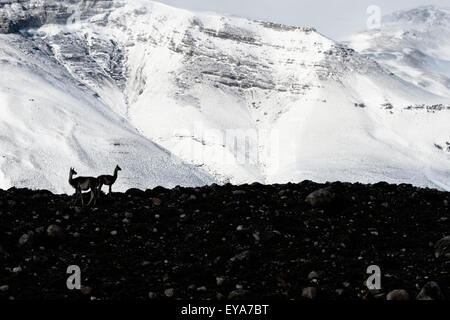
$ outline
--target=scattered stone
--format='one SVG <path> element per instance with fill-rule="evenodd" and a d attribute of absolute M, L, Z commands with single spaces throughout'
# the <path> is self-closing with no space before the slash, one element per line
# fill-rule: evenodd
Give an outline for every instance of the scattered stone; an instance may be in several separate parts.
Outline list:
<path fill-rule="evenodd" d="M 310 281 L 315 279 L 319 279 L 320 277 L 319 273 L 315 272 L 317 271 L 312 271 L 308 276 L 308 280 L 310 280 Z"/>
<path fill-rule="evenodd" d="M 46 230 L 45 231 L 45 227 L 41 226 L 36 228 L 35 229 L 35 233 L 38 234 L 44 234 Z"/>
<path fill-rule="evenodd" d="M 73 209 L 76 214 L 81 214 L 84 210 L 84 208 L 77 206 L 76 205 Z"/>
<path fill-rule="evenodd" d="M 250 251 L 245 251 L 236 255 L 230 259 L 230 262 L 233 263 L 238 262 L 242 262 L 246 261 L 250 259 Z"/>
<path fill-rule="evenodd" d="M 313 192 L 306 197 L 305 201 L 310 205 L 315 208 L 319 207 L 323 207 L 328 205 L 333 202 L 335 198 L 335 194 L 333 192 L 331 188 L 324 188 Z"/>
<path fill-rule="evenodd" d="M 152 202 L 154 206 L 160 206 L 162 204 L 162 200 L 158 198 L 154 198 L 153 197 Z"/>
<path fill-rule="evenodd" d="M 313 300 L 317 298 L 317 288 L 313 287 L 306 287 L 308 288 L 304 288 L 302 292 L 302 296 L 303 298 Z"/>
<path fill-rule="evenodd" d="M 410 300 L 410 297 L 407 291 L 402 289 L 403 290 L 394 290 L 388 293 L 386 297 L 386 300 L 393 301 L 405 301 Z"/>
<path fill-rule="evenodd" d="M 17 273 L 19 273 L 23 270 L 22 267 L 18 266 L 19 267 L 14 267 L 12 270 L 12 272 Z"/>
<path fill-rule="evenodd" d="M 31 237 L 31 235 L 29 234 L 25 234 L 20 237 L 19 241 L 18 241 L 20 246 L 23 246 L 30 241 Z"/>
<path fill-rule="evenodd" d="M 219 287 L 223 285 L 226 279 L 223 277 L 216 277 L 216 283 L 218 287 L 219 285 Z"/>
<path fill-rule="evenodd" d="M 235 290 L 231 292 L 230 292 L 228 296 L 228 300 L 242 300 L 246 299 L 247 295 L 248 295 L 248 291 L 244 290 Z"/>
<path fill-rule="evenodd" d="M 57 225 L 50 225 L 47 229 L 47 235 L 52 238 L 59 238 L 63 236 L 63 231 L 61 227 Z"/>
<path fill-rule="evenodd" d="M 80 291 L 82 294 L 86 296 L 91 295 L 91 294 L 93 290 L 91 287 L 87 286 L 81 286 Z"/>
<path fill-rule="evenodd" d="M 343 289 L 336 289 L 335 294 L 336 292 L 336 295 L 340 297 L 344 294 L 345 290 Z"/>
<path fill-rule="evenodd" d="M 114 230 L 109 233 L 113 236 L 117 236 L 118 234 L 119 233 L 115 230 Z"/>
<path fill-rule="evenodd" d="M 15 207 L 17 203 L 16 201 L 12 200 L 8 200 L 7 203 L 11 208 Z"/>
<path fill-rule="evenodd" d="M 385 292 L 380 292 L 382 293 L 377 293 L 373 295 L 376 300 L 386 300 L 387 295 L 386 294 Z"/>
<path fill-rule="evenodd" d="M 245 195 L 246 193 L 245 191 L 241 190 L 236 190 L 231 193 L 235 196 Z"/>
<path fill-rule="evenodd" d="M 168 288 L 170 289 L 166 289 L 164 292 L 164 295 L 169 298 L 173 297 L 175 292 L 173 288 Z"/>
<path fill-rule="evenodd" d="M 82 215 L 75 215 L 69 204 L 71 198 L 64 195 L 50 195 L 46 203 L 31 199 L 34 191 L 20 190 L 7 194 L 0 190 L 1 243 L 11 255 L 7 257 L 0 248 L 0 271 L 3 275 L 0 285 L 8 285 L 10 290 L 0 297 L 7 299 L 12 290 L 16 299 L 27 299 L 40 285 L 40 299 L 73 297 L 64 285 L 54 286 L 53 276 L 71 264 L 79 264 L 83 271 L 83 283 L 89 283 L 95 288 L 87 297 L 78 292 L 79 297 L 90 299 L 94 292 L 97 299 L 106 300 L 116 297 L 147 299 L 169 298 L 164 289 L 173 288 L 173 299 L 279 299 L 317 299 L 322 298 L 349 299 L 387 299 L 387 293 L 396 287 L 405 289 L 414 298 L 422 288 L 420 299 L 432 299 L 447 298 L 448 263 L 445 259 L 448 238 L 438 240 L 447 233 L 450 220 L 442 202 L 448 195 L 436 190 L 422 189 L 407 185 L 394 186 L 386 184 L 371 185 L 328 183 L 340 207 L 315 209 L 303 200 L 311 192 L 324 187 L 311 181 L 298 184 L 265 186 L 261 185 L 236 187 L 229 185 L 217 187 L 181 188 L 174 190 L 150 191 L 143 197 L 132 197 L 116 192 L 112 198 L 101 197 L 96 210 L 87 207 Z M 378 295 L 364 287 L 365 267 L 384 258 L 392 262 L 389 272 L 383 275 L 383 293 Z M 58 231 L 69 236 L 63 243 L 49 236 L 50 224 L 59 226 Z M 434 286 L 421 287 L 431 278 L 442 286 L 442 294 L 433 291 Z M 231 192 L 237 188 L 246 190 L 246 196 L 236 198 Z M 156 207 L 153 203 L 154 196 L 163 199 L 163 205 Z M 399 299 L 407 294 L 391 293 L 389 299 Z M 18 202 L 13 209 L 6 205 L 9 198 Z M 196 195 L 198 202 L 186 203 L 190 195 Z M 439 260 L 430 259 L 429 253 L 434 254 L 436 248 Z M 40 284 L 26 280 L 38 276 Z M 409 205 L 407 212 L 401 208 L 405 202 Z M 116 237 L 111 237 L 110 230 L 117 231 Z M 129 224 L 122 224 L 124 218 L 131 220 Z M 389 203 L 388 209 L 381 206 L 384 202 Z M 430 234 L 439 236 L 430 241 Z M 17 248 L 19 242 L 26 244 L 21 248 Z M 321 214 L 329 211 L 333 208 L 333 214 Z M 192 219 L 185 223 L 186 216 Z"/>
<path fill-rule="evenodd" d="M 446 258 L 450 258 L 450 236 L 447 236 L 437 242 L 435 246 L 435 254 L 436 258 L 444 257 Z"/>
<path fill-rule="evenodd" d="M 7 292 L 9 290 L 9 286 L 7 285 L 3 285 L 1 286 L 0 287 L 0 292 Z"/>
<path fill-rule="evenodd" d="M 422 289 L 416 298 L 418 300 L 444 300 L 444 297 L 442 292 L 439 286 L 436 282 L 428 282 Z"/>
<path fill-rule="evenodd" d="M 129 219 L 133 218 L 133 213 L 129 212 L 126 212 L 125 215 L 126 218 Z"/>

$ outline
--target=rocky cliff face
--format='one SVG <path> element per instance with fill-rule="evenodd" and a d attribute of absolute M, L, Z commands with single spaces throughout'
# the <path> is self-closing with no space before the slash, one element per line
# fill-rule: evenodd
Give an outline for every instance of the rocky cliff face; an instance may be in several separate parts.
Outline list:
<path fill-rule="evenodd" d="M 66 24 L 72 18 L 81 19 L 85 19 L 91 16 L 111 8 L 114 6 L 114 0 L 55 0 L 2 0 L 0 3 L 0 33 L 16 33 L 21 30 L 40 27 L 46 24 Z"/>

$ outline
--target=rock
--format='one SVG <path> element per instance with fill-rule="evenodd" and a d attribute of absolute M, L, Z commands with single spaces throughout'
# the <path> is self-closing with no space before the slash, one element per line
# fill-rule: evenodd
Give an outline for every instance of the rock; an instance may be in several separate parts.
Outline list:
<path fill-rule="evenodd" d="M 313 300 L 317 298 L 317 288 L 313 287 L 306 287 L 308 288 L 304 288 L 302 292 L 302 296 L 303 298 Z"/>
<path fill-rule="evenodd" d="M 7 285 L 3 285 L 1 286 L 0 287 L 0 292 L 7 292 L 9 290 L 9 286 Z"/>
<path fill-rule="evenodd" d="M 162 200 L 158 198 L 154 198 L 153 197 L 152 202 L 154 206 L 160 206 L 162 204 Z"/>
<path fill-rule="evenodd" d="M 21 236 L 18 242 L 20 246 L 23 246 L 30 241 L 31 237 L 31 235 L 29 234 L 25 234 Z"/>
<path fill-rule="evenodd" d="M 19 273 L 23 270 L 22 267 L 19 266 L 14 268 L 11 270 L 15 273 Z"/>
<path fill-rule="evenodd" d="M 331 188 L 330 187 L 328 188 L 320 189 L 316 191 L 313 192 L 306 197 L 305 201 L 310 205 L 315 208 L 322 207 L 326 206 L 333 202 L 335 198 L 335 194 L 333 193 Z"/>
<path fill-rule="evenodd" d="M 336 295 L 340 297 L 343 296 L 343 295 L 345 291 L 344 289 L 336 289 L 335 292 Z"/>
<path fill-rule="evenodd" d="M 247 193 L 243 190 L 236 190 L 231 193 L 236 196 L 242 195 L 244 195 Z"/>
<path fill-rule="evenodd" d="M 77 206 L 73 208 L 74 212 L 77 214 L 81 214 L 84 210 L 84 208 Z"/>
<path fill-rule="evenodd" d="M 374 299 L 379 300 L 386 300 L 386 296 L 387 297 L 385 292 L 381 292 L 383 293 L 378 293 L 373 295 Z"/>
<path fill-rule="evenodd" d="M 386 300 L 393 301 L 406 301 L 410 300 L 410 297 L 407 291 L 405 290 L 394 290 L 390 292 L 389 292 L 386 297 Z"/>
<path fill-rule="evenodd" d="M 158 296 L 157 293 L 153 292 L 149 292 L 148 296 L 150 300 L 154 300 L 157 299 Z"/>
<path fill-rule="evenodd" d="M 61 227 L 57 225 L 50 225 L 47 229 L 47 235 L 52 238 L 61 238 L 63 235 L 63 231 Z"/>
<path fill-rule="evenodd" d="M 7 203 L 11 208 L 15 207 L 17 203 L 16 201 L 12 200 L 8 200 Z"/>
<path fill-rule="evenodd" d="M 115 230 L 114 230 L 109 233 L 113 236 L 117 236 L 118 234 L 119 233 Z"/>
<path fill-rule="evenodd" d="M 229 260 L 231 263 L 240 262 L 248 261 L 250 258 L 250 251 L 244 251 L 236 255 Z"/>
<path fill-rule="evenodd" d="M 319 273 L 315 272 L 317 271 L 312 271 L 308 276 L 308 280 L 310 280 L 310 281 L 315 279 L 319 279 L 320 277 Z"/>
<path fill-rule="evenodd" d="M 169 298 L 173 297 L 175 292 L 173 288 L 168 288 L 170 289 L 166 289 L 164 292 L 164 295 Z"/>
<path fill-rule="evenodd" d="M 133 213 L 129 212 L 126 212 L 125 215 L 126 218 L 129 219 L 133 218 Z"/>
<path fill-rule="evenodd" d="M 38 234 L 43 234 L 45 231 L 45 227 L 41 227 L 43 226 L 35 228 L 35 232 Z"/>
<path fill-rule="evenodd" d="M 416 298 L 418 300 L 444 300 L 444 297 L 442 292 L 439 286 L 436 282 L 428 282 L 422 289 Z"/>
<path fill-rule="evenodd" d="M 228 296 L 228 300 L 242 300 L 247 298 L 248 292 L 249 291 L 243 290 L 235 290 L 231 292 L 230 292 Z"/>
<path fill-rule="evenodd" d="M 226 279 L 223 277 L 216 277 L 216 282 L 217 286 L 222 286 Z"/>
<path fill-rule="evenodd" d="M 198 288 L 197 287 L 195 284 L 193 284 L 191 285 L 187 288 L 189 291 L 194 291 Z"/>
<path fill-rule="evenodd" d="M 91 295 L 93 289 L 91 287 L 87 286 L 81 286 L 80 291 L 83 295 L 87 295 L 85 296 Z"/>
<path fill-rule="evenodd" d="M 444 257 L 445 258 L 450 258 L 450 236 L 447 236 L 437 242 L 435 246 L 435 254 L 436 258 Z"/>

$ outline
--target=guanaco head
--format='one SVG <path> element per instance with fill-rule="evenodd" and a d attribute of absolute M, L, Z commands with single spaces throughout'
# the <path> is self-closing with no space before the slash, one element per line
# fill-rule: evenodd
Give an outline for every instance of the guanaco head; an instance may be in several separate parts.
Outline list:
<path fill-rule="evenodd" d="M 70 175 L 77 175 L 77 172 L 72 168 L 70 168 Z"/>
<path fill-rule="evenodd" d="M 116 167 L 116 171 L 121 171 L 122 170 L 119 166 L 118 164 Z"/>

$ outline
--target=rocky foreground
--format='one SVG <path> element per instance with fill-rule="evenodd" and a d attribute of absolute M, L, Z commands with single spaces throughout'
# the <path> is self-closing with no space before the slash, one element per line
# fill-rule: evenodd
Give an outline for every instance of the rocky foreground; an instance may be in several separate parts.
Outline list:
<path fill-rule="evenodd" d="M 265 186 L 258 184 L 239 186 L 213 186 L 193 189 L 179 188 L 168 190 L 161 188 L 146 191 L 130 190 L 126 193 L 102 197 L 96 208 L 86 209 L 70 206 L 71 196 L 19 189 L 0 191 L 0 299 L 268 299 L 418 299 L 450 299 L 450 194 L 406 185 L 390 185 L 383 183 L 372 185 L 334 183 L 325 185 L 304 182 L 299 184 Z M 382 290 L 370 291 L 363 284 L 369 276 L 366 271 L 370 265 L 378 265 L 382 272 Z M 82 290 L 69 291 L 66 285 L 69 265 L 79 265 L 82 273 Z"/>

